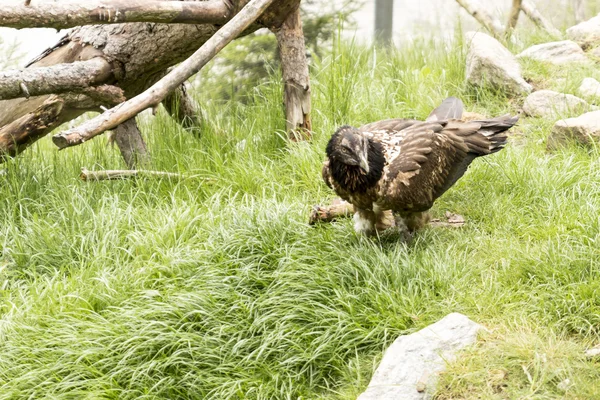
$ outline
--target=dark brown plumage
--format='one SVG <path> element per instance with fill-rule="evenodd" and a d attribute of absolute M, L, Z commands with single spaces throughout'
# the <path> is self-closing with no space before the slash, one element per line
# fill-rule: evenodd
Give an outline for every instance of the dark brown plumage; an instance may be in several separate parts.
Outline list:
<path fill-rule="evenodd" d="M 327 158 L 322 171 L 324 181 L 343 199 L 353 204 L 355 211 L 355 230 L 369 234 L 389 226 L 390 212 L 398 214 L 411 232 L 427 222 L 426 211 L 431 208 L 435 200 L 453 185 L 464 173 L 475 158 L 497 152 L 503 148 L 507 139 L 504 133 L 517 122 L 518 117 L 505 116 L 487 120 L 465 122 L 460 120 L 463 110 L 462 101 L 452 97 L 447 99 L 424 121 L 405 119 L 393 119 L 374 122 L 358 128 L 343 125 L 332 136 L 326 148 Z"/>

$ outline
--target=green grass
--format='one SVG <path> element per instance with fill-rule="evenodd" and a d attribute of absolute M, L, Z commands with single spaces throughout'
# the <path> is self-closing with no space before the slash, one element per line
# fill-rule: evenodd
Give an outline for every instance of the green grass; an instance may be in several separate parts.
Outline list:
<path fill-rule="evenodd" d="M 413 332 L 456 310 L 489 327 L 490 332 L 451 366 L 441 380 L 438 398 L 598 398 L 598 361 L 583 359 L 583 349 L 598 342 L 600 334 L 600 170 L 597 153 L 573 146 L 553 154 L 545 153 L 545 140 L 553 122 L 523 118 L 509 146 L 501 153 L 476 161 L 461 181 L 437 202 L 432 212 L 438 216 L 449 210 L 465 216 L 468 225 L 459 229 L 427 228 L 408 246 L 390 234 L 374 240 L 355 236 L 349 219 L 313 227 L 306 224 L 311 205 L 330 201 L 335 195 L 321 182 L 320 171 L 326 141 L 337 125 L 366 123 L 377 119 L 401 116 L 423 118 L 447 95 L 461 96 L 469 110 L 491 115 L 516 112 L 523 99 L 508 99 L 500 93 L 468 87 L 464 82 L 464 51 L 461 43 L 447 46 L 424 40 L 391 53 L 337 43 L 330 55 L 316 61 L 312 71 L 314 141 L 292 144 L 284 140 L 279 77 L 253 90 L 248 103 L 223 103 L 199 91 L 207 120 L 199 136 L 183 131 L 162 113 L 142 124 L 153 157 L 152 168 L 193 175 L 188 179 L 82 183 L 78 178 L 79 168 L 123 168 L 117 152 L 98 139 L 77 148 L 56 152 L 47 138 L 5 166 L 7 173 L 0 177 L 0 399 L 43 398 L 74 399 L 352 399 L 364 390 L 384 350 L 399 335 Z M 552 77 L 565 77 L 570 88 L 593 70 L 582 68 L 554 71 Z M 540 65 L 525 64 L 527 77 L 543 77 Z M 569 378 L 573 384 L 564 393 L 557 384 Z M 538 85 L 552 87 L 550 76 Z"/>

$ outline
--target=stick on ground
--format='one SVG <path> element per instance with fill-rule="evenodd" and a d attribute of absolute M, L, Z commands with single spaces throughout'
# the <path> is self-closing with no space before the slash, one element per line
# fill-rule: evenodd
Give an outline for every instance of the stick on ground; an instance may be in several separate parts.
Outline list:
<path fill-rule="evenodd" d="M 159 171 L 139 170 L 113 170 L 91 171 L 84 167 L 81 170 L 80 178 L 84 181 L 118 180 L 140 177 L 162 177 L 180 179 L 186 178 L 185 176 L 177 173 Z"/>

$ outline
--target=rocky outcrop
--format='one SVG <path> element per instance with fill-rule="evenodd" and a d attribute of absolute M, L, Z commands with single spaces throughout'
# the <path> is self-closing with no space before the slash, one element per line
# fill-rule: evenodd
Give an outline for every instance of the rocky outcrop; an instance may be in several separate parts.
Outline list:
<path fill-rule="evenodd" d="M 469 47 L 467 58 L 466 78 L 468 82 L 476 86 L 483 87 L 489 87 L 497 89 L 513 94 L 531 93 L 532 87 L 523 78 L 521 72 L 521 68 L 514 55 L 499 42 L 490 36 L 480 32 L 467 32 L 466 37 L 467 43 Z"/>
<path fill-rule="evenodd" d="M 456 356 L 457 351 L 475 342 L 478 331 L 485 328 L 459 313 L 451 313 L 438 322 L 410 335 L 400 336 L 387 350 L 366 391 L 359 396 L 358 400 L 415 400 L 430 399 L 435 390 L 438 374 L 445 369 L 445 363 L 453 360 Z"/>
<path fill-rule="evenodd" d="M 591 63 L 580 46 L 576 43 L 569 40 L 552 42 L 531 46 L 516 56 L 519 58 L 528 58 L 544 62 L 548 62 L 553 64 L 580 63 Z"/>
<path fill-rule="evenodd" d="M 574 41 L 582 47 L 585 48 L 591 47 L 600 44 L 600 15 L 592 18 L 568 29 L 566 32 L 569 39 Z"/>
<path fill-rule="evenodd" d="M 584 114 L 578 117 L 561 120 L 556 122 L 548 139 L 547 145 L 548 149 L 553 150 L 562 146 L 571 141 L 586 145 L 590 145 L 598 141 L 600 134 L 600 111 L 592 111 Z"/>
<path fill-rule="evenodd" d="M 566 117 L 590 110 L 590 105 L 584 100 L 572 95 L 557 92 L 549 90 L 540 90 L 529 95 L 526 99 L 523 106 L 523 111 L 529 116 L 538 117 L 555 118 Z"/>

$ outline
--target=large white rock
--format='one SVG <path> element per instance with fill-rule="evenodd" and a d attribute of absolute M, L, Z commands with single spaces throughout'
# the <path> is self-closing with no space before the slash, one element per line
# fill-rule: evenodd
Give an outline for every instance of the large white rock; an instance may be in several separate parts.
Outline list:
<path fill-rule="evenodd" d="M 600 111 L 592 111 L 584 114 L 578 117 L 560 120 L 556 122 L 548 139 L 547 146 L 550 149 L 555 149 L 563 145 L 570 140 L 585 145 L 589 145 L 594 142 L 598 143 L 600 136 Z"/>
<path fill-rule="evenodd" d="M 579 63 L 591 63 L 580 46 L 576 43 L 569 40 L 552 42 L 532 46 L 517 55 L 517 58 L 529 58 L 540 61 L 549 62 L 554 64 Z"/>
<path fill-rule="evenodd" d="M 527 115 L 535 117 L 543 117 L 552 118 L 565 117 L 590 110 L 591 106 L 584 100 L 573 95 L 560 93 L 549 90 L 540 90 L 529 95 L 526 99 L 523 106 L 523 110 Z"/>
<path fill-rule="evenodd" d="M 457 351 L 475 342 L 478 331 L 485 328 L 459 313 L 453 313 L 448 315 L 441 320 L 411 335 L 399 336 L 387 350 L 366 391 L 359 396 L 358 400 L 415 400 L 430 399 L 435 390 L 438 374 L 445 369 L 446 362 L 451 361 L 455 358 Z"/>
<path fill-rule="evenodd" d="M 521 72 L 521 68 L 514 55 L 499 42 L 490 36 L 480 32 L 467 32 L 466 38 L 469 49 L 467 56 L 467 67 L 466 75 L 467 81 L 477 86 L 497 88 L 513 94 L 530 93 L 532 88 L 523 78 Z"/>
<path fill-rule="evenodd" d="M 596 44 L 600 44 L 600 13 L 599 15 L 581 23 L 574 26 L 570 28 L 566 31 L 568 38 L 576 42 L 581 46 L 585 48 L 590 47 Z"/>
<path fill-rule="evenodd" d="M 578 93 L 582 96 L 591 98 L 596 97 L 600 97 L 600 82 L 593 78 L 588 77 L 583 80 L 581 85 L 578 89 Z"/>

